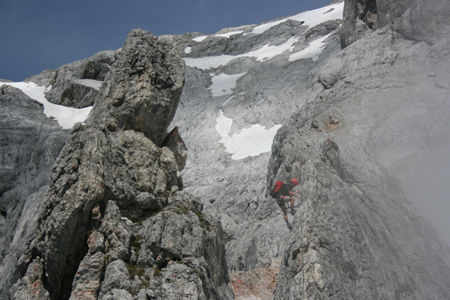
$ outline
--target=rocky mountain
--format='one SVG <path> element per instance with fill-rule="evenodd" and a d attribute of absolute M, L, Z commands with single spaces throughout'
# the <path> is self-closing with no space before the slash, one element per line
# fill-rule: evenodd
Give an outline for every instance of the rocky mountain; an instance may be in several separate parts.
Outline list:
<path fill-rule="evenodd" d="M 17 277 L 12 270 L 17 268 L 16 261 L 24 250 L 24 237 L 36 230 L 36 212 L 40 207 L 39 199 L 45 195 L 52 165 L 68 137 L 68 133 L 61 128 L 55 120 L 48 119 L 44 114 L 42 104 L 28 97 L 18 89 L 4 85 L 0 87 L 1 118 L 0 125 L 1 138 L 0 191 L 0 257 L 1 263 L 0 270 L 3 275 L 0 280 L 2 288 L 2 298 L 6 298 L 4 292 L 4 287 L 10 286 Z"/>
<path fill-rule="evenodd" d="M 446 186 L 427 185 L 438 176 L 448 176 L 450 169 L 445 157 L 449 149 L 450 11 L 444 0 L 374 1 L 348 0 L 336 1 L 326 7 L 256 25 L 227 28 L 211 36 L 198 33 L 157 37 L 140 30 L 131 32 L 121 50 L 100 52 L 92 57 L 32 76 L 27 86 L 5 82 L 0 91 L 3 118 L 0 129 L 2 140 L 1 192 L 0 197 L 1 265 L 0 295 L 6 299 L 446 299 L 450 298 L 450 250 L 433 227 L 420 216 L 423 202 L 438 211 L 436 190 L 445 191 Z M 90 111 L 89 119 L 67 131 L 43 114 L 42 101 L 47 101 Z M 269 193 L 276 180 L 300 179 L 294 213 L 288 215 L 292 230 L 287 227 L 280 209 Z"/>
<path fill-rule="evenodd" d="M 271 298 L 270 292 L 261 295 L 258 286 L 269 286 L 281 266 L 274 295 L 276 299 L 319 298 L 448 299 L 448 248 L 423 221 L 408 200 L 414 200 L 408 187 L 424 156 L 432 156 L 448 148 L 449 133 L 448 78 L 448 10 L 443 1 L 431 1 L 424 6 L 417 2 L 347 1 L 344 7 L 338 3 L 310 14 L 317 19 L 342 8 L 344 21 L 329 19 L 309 26 L 308 15 L 302 14 L 258 26 L 231 28 L 212 36 L 184 35 L 178 43 L 187 64 L 186 84 L 175 120 L 191 152 L 184 174 L 187 190 L 206 200 L 205 208 L 220 219 L 227 236 L 227 261 L 237 297 Z M 286 229 L 279 206 L 267 195 L 275 180 L 288 180 L 293 177 L 300 178 L 300 198 L 293 221 L 293 232 Z M 271 150 L 256 156 L 241 155 L 239 150 L 246 147 L 239 134 L 257 148 L 258 138 L 245 135 L 258 123 L 269 130 L 277 124 L 285 125 L 278 132 Z M 262 284 L 252 280 L 262 269 L 269 275 Z M 224 134 L 221 127 L 230 118 L 228 131 Z M 432 198 L 434 190 L 430 190 L 422 202 Z"/>
<path fill-rule="evenodd" d="M 106 76 L 89 118 L 85 124 L 76 124 L 52 167 L 48 181 L 41 184 L 45 191 L 31 199 L 26 198 L 22 215 L 13 238 L 13 246 L 5 249 L 8 256 L 3 265 L 2 299 L 147 299 L 151 298 L 172 299 L 188 298 L 205 299 L 232 298 L 224 252 L 223 235 L 220 224 L 203 214 L 201 205 L 195 197 L 181 191 L 183 187 L 179 175 L 184 163 L 186 149 L 180 137 L 173 133 L 167 136 L 166 130 L 175 112 L 184 82 L 184 64 L 172 45 L 141 30 L 136 30 L 130 33 L 117 59 Z M 6 90 L 5 103 L 12 102 L 11 98 L 18 97 L 11 88 L 1 88 Z"/>

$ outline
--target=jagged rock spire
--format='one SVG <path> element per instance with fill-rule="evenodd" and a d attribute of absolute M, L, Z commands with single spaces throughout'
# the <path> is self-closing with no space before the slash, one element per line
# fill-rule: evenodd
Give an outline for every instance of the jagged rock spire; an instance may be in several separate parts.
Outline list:
<path fill-rule="evenodd" d="M 129 33 L 118 60 L 113 64 L 111 72 L 107 75 L 102 91 L 103 95 L 101 99 L 97 100 L 87 124 L 103 127 L 104 126 L 113 131 L 117 128 L 125 130 L 130 129 L 142 132 L 156 144 L 160 145 L 165 137 L 167 128 L 173 118 L 184 83 L 184 64 L 172 45 L 164 41 L 160 41 L 149 33 L 140 29 L 136 29 Z"/>

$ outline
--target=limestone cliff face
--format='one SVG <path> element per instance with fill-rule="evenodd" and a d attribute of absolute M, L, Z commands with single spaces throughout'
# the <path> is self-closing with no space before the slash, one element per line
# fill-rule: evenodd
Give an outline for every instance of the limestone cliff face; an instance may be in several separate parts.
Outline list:
<path fill-rule="evenodd" d="M 445 34 L 444 28 L 450 24 L 450 20 L 448 14 L 446 13 L 448 4 L 445 0 L 427 0 L 423 1 L 409 0 L 402 1 L 376 0 L 345 0 L 344 21 L 341 30 L 341 45 L 345 47 L 356 41 L 366 33 L 383 27 L 388 26 L 397 32 L 404 38 L 417 41 L 426 41 L 430 42 L 435 34 Z M 434 21 L 429 21 L 430 17 Z"/>
<path fill-rule="evenodd" d="M 31 232 L 35 231 L 37 214 L 40 204 L 38 200 L 47 192 L 51 167 L 68 137 L 69 133 L 61 128 L 56 121 L 45 117 L 42 105 L 28 97 L 18 89 L 3 85 L 0 89 L 0 219 L 0 271 L 2 275 L 0 279 L 0 297 L 6 299 L 3 286 L 10 286 L 17 277 L 17 261 L 24 249 L 24 240 Z"/>
<path fill-rule="evenodd" d="M 362 299 L 446 299 L 450 297 L 449 264 L 448 247 L 437 238 L 435 232 L 419 218 L 407 198 L 408 192 L 402 184 L 407 180 L 402 170 L 406 165 L 415 165 L 418 153 L 440 151 L 450 137 L 448 87 L 438 87 L 437 83 L 449 79 L 450 57 L 446 48 L 449 43 L 448 34 L 442 35 L 436 32 L 428 32 L 429 44 L 406 38 L 393 25 L 381 28 L 362 37 L 329 60 L 319 73 L 318 79 L 324 87 L 318 96 L 295 114 L 289 125 L 280 130 L 276 138 L 269 167 L 268 188 L 277 178 L 296 177 L 301 181 L 301 206 L 294 219 L 294 229 L 289 237 L 289 244 L 284 254 L 274 299 L 345 299 L 349 298 Z M 410 18 L 410 12 L 397 17 L 394 23 L 405 24 L 403 18 Z M 421 22 L 433 22 L 431 17 L 425 20 L 421 17 L 410 21 L 414 24 Z M 450 14 L 448 9 L 441 14 Z"/>
<path fill-rule="evenodd" d="M 339 14 L 331 15 L 342 9 L 339 4 L 322 10 L 324 21 L 307 27 L 301 20 L 286 20 L 260 27 L 253 25 L 225 29 L 214 35 L 189 34 L 171 37 L 184 57 L 187 66 L 186 81 L 173 124 L 178 127 L 189 150 L 189 156 L 182 174 L 186 190 L 202 199 L 206 210 L 220 219 L 227 239 L 226 249 L 227 263 L 232 275 L 267 269 L 273 270 L 282 254 L 288 231 L 276 203 L 265 195 L 267 172 L 272 137 L 247 137 L 249 148 L 259 148 L 261 142 L 268 140 L 268 147 L 262 152 L 236 159 L 221 143 L 222 137 L 217 128 L 220 122 L 221 111 L 226 118 L 233 119 L 228 136 L 231 137 L 259 125 L 263 133 L 287 121 L 294 112 L 317 93 L 316 89 L 322 86 L 313 79 L 328 56 L 340 50 L 338 37 Z M 312 42 L 319 46 L 303 59 L 290 60 L 291 55 L 301 52 L 308 53 Z M 264 289 L 261 297 L 270 297 L 272 289 Z M 247 278 L 257 277 L 249 273 Z M 249 290 L 257 290 L 249 286 Z M 323 45 L 317 41 L 323 40 Z"/>
<path fill-rule="evenodd" d="M 176 108 L 184 79 L 184 64 L 168 43 L 139 30 L 130 33 L 120 54 L 107 76 L 99 98 L 86 125 L 76 125 L 51 170 L 48 192 L 41 198 L 34 233 L 27 237 L 25 248 L 17 263 L 19 280 L 12 286 L 2 286 L 4 297 L 15 299 L 142 299 L 154 298 L 169 299 L 191 298 L 206 299 L 224 299 L 233 297 L 228 285 L 228 274 L 224 257 L 223 239 L 220 224 L 203 214 L 201 204 L 192 196 L 181 192 L 182 184 L 178 177 L 181 170 L 172 150 L 158 145 L 166 135 L 166 130 Z"/>
<path fill-rule="evenodd" d="M 448 299 L 448 250 L 429 226 L 424 223 L 410 203 L 411 191 L 405 188 L 410 179 L 405 170 L 425 156 L 447 149 L 449 131 L 448 82 L 448 10 L 441 1 L 432 1 L 426 6 L 419 1 L 345 1 L 343 26 L 338 29 L 340 21 L 330 20 L 311 27 L 301 23 L 301 18 L 265 24 L 265 32 L 258 25 L 226 29 L 215 35 L 188 34 L 175 38 L 187 64 L 186 83 L 174 122 L 180 129 L 190 150 L 190 156 L 184 171 L 187 189 L 205 201 L 205 207 L 221 219 L 227 238 L 227 260 L 233 283 L 242 294 L 237 296 L 270 299 L 272 295 L 252 293 L 253 287 L 242 288 L 242 282 L 265 269 L 273 270 L 278 258 L 283 258 L 274 297 L 278 299 L 340 298 L 427 298 L 428 294 L 439 299 Z M 238 135 L 255 124 L 262 124 L 269 128 L 275 124 L 285 124 L 275 139 L 271 156 L 264 153 L 236 160 L 221 143 L 221 135 L 216 128 L 219 123 L 221 112 L 233 121 L 229 136 Z M 288 215 L 294 223 L 294 231 L 288 232 L 279 209 L 267 193 L 275 180 L 288 180 L 292 177 L 300 178 L 300 198 L 295 216 Z M 295 54 L 319 40 L 324 39 L 320 55 L 295 60 Z M 256 56 L 260 49 L 270 49 L 275 53 L 278 46 L 294 40 L 293 47 L 275 55 Z M 218 79 L 237 77 L 231 90 Z"/>

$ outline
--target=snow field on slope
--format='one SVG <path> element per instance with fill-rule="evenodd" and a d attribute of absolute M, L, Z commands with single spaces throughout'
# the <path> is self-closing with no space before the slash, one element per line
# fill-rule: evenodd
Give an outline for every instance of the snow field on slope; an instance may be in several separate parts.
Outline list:
<path fill-rule="evenodd" d="M 294 47 L 294 44 L 298 42 L 300 38 L 296 37 L 291 37 L 291 38 L 282 44 L 278 45 L 265 45 L 262 47 L 256 50 L 255 50 L 242 55 L 244 56 L 251 57 L 255 57 L 259 62 L 267 60 L 272 58 L 287 51 L 292 51 Z"/>
<path fill-rule="evenodd" d="M 273 27 L 289 20 L 293 20 L 301 22 L 305 22 L 302 24 L 309 27 L 313 27 L 330 20 L 342 19 L 343 15 L 344 2 L 334 4 L 317 9 L 300 13 L 296 15 L 275 21 L 259 25 L 254 28 L 252 32 L 256 34 L 260 34 Z"/>
<path fill-rule="evenodd" d="M 217 34 L 213 35 L 217 37 L 222 37 L 229 38 L 230 36 L 243 33 L 243 31 L 241 30 L 237 31 L 232 31 L 225 33 Z"/>
<path fill-rule="evenodd" d="M 278 130 L 283 126 L 279 125 L 276 125 L 269 129 L 267 129 L 259 124 L 254 124 L 249 128 L 245 128 L 230 136 L 229 134 L 233 121 L 232 119 L 225 117 L 222 110 L 219 111 L 219 116 L 216 120 L 216 129 L 222 138 L 220 142 L 224 145 L 226 152 L 232 154 L 232 160 L 240 160 L 250 156 L 256 156 L 263 153 L 270 152 L 272 147 L 273 139 Z"/>
<path fill-rule="evenodd" d="M 96 80 L 90 79 L 75 79 L 74 82 L 85 86 L 90 87 L 97 90 L 100 90 L 100 88 L 103 83 L 103 81 Z"/>
<path fill-rule="evenodd" d="M 224 33 L 216 34 L 215 34 L 211 36 L 220 37 L 229 38 L 233 35 L 240 34 L 244 32 L 242 30 L 238 30 L 236 31 L 232 31 Z M 192 39 L 193 41 L 197 42 L 201 42 L 210 36 L 204 35 L 203 36 L 199 36 Z"/>
<path fill-rule="evenodd" d="M 197 42 L 201 42 L 207 38 L 209 36 L 203 35 L 205 36 L 199 36 L 195 38 L 191 39 Z"/>
<path fill-rule="evenodd" d="M 317 39 L 309 43 L 308 47 L 298 52 L 294 53 L 289 56 L 288 61 L 291 62 L 301 59 L 311 58 L 315 62 L 319 57 L 323 49 L 324 49 L 326 45 L 327 44 L 323 42 L 331 35 L 331 33 L 323 37 Z"/>
<path fill-rule="evenodd" d="M 227 64 L 232 60 L 240 56 L 225 55 L 221 55 L 219 56 L 211 56 L 199 58 L 183 58 L 187 66 L 192 67 L 196 67 L 200 69 L 206 70 L 212 68 L 216 68 Z"/>
<path fill-rule="evenodd" d="M 270 59 L 287 51 L 292 51 L 296 42 L 300 41 L 298 37 L 291 37 L 290 39 L 283 43 L 279 45 L 265 45 L 258 49 L 250 52 L 239 55 L 228 55 L 210 56 L 198 58 L 184 58 L 186 65 L 190 67 L 196 67 L 200 69 L 206 70 L 211 68 L 215 68 L 226 65 L 232 60 L 237 58 L 246 57 L 255 57 L 257 61 L 264 61 Z"/>
<path fill-rule="evenodd" d="M 37 85 L 31 82 L 0 82 L 0 86 L 4 84 L 20 89 L 21 91 L 29 97 L 43 104 L 44 108 L 44 114 L 48 117 L 54 117 L 58 122 L 61 127 L 65 129 L 71 129 L 75 123 L 79 122 L 83 122 L 88 116 L 92 108 L 93 107 L 88 107 L 80 109 L 54 104 L 48 101 L 45 97 L 46 87 Z"/>
<path fill-rule="evenodd" d="M 245 73 L 242 73 L 230 75 L 222 73 L 218 75 L 213 74 L 209 74 L 212 76 L 212 84 L 209 88 L 211 92 L 213 97 L 217 97 L 225 95 L 231 94 L 233 89 L 236 87 L 236 83 L 239 78 L 243 76 L 247 72 L 243 72 Z"/>

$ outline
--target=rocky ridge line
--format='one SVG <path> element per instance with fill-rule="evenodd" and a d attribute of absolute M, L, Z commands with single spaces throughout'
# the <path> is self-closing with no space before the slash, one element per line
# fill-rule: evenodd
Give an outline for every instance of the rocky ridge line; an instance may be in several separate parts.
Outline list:
<path fill-rule="evenodd" d="M 135 30 L 130 33 L 117 60 L 108 74 L 87 124 L 76 126 L 53 167 L 48 191 L 42 201 L 36 233 L 30 236 L 25 250 L 18 263 L 20 278 L 7 294 L 13 299 L 145 299 L 151 298 L 176 299 L 184 298 L 213 299 L 232 298 L 224 256 L 223 239 L 220 225 L 202 212 L 202 207 L 195 198 L 181 191 L 182 185 L 178 175 L 186 149 L 178 136 L 174 142 L 166 141 L 170 148 L 159 146 L 166 135 L 166 129 L 175 111 L 184 81 L 184 64 L 168 41 L 151 36 L 147 31 Z M 177 152 L 178 162 L 173 151 Z"/>

